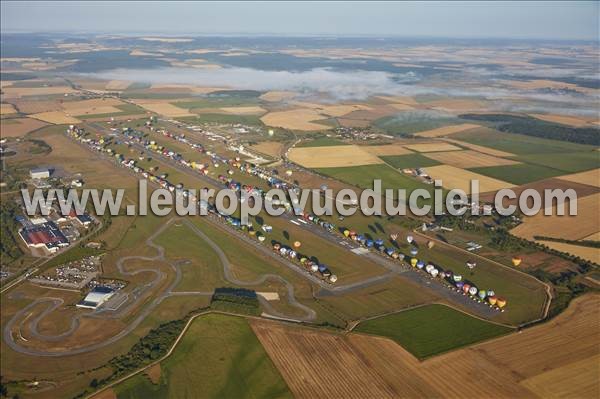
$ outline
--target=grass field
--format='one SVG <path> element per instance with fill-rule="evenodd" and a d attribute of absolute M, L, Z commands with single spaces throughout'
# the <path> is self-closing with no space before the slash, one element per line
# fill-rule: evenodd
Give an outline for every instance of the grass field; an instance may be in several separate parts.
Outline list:
<path fill-rule="evenodd" d="M 340 146 L 310 147 L 298 148 L 292 148 L 289 152 L 289 159 L 298 164 L 307 168 L 342 167 L 379 164 L 384 162 L 375 155 L 363 150 L 362 147 L 354 145 L 342 145 Z"/>
<path fill-rule="evenodd" d="M 193 321 L 188 330 L 171 356 L 160 364 L 160 383 L 154 384 L 147 375 L 142 374 L 125 381 L 114 389 L 118 398 L 180 398 L 185 397 L 208 398 L 280 398 L 292 396 L 283 379 L 245 319 L 236 317 L 214 314 L 199 317 Z"/>
<path fill-rule="evenodd" d="M 562 174 L 565 172 L 551 168 L 538 165 L 521 163 L 521 164 L 473 168 L 469 168 L 471 171 L 493 178 L 509 182 L 517 185 L 526 184 L 532 182 L 557 176 Z"/>
<path fill-rule="evenodd" d="M 263 124 L 259 117 L 255 115 L 236 115 L 228 114 L 208 113 L 204 114 L 205 113 L 194 116 L 180 117 L 175 119 L 188 123 L 215 123 L 232 124 L 239 123 L 247 125 L 259 126 Z"/>
<path fill-rule="evenodd" d="M 412 154 L 393 156 L 380 156 L 380 158 L 393 167 L 398 169 L 411 168 L 417 168 L 440 165 L 441 163 L 433 159 L 431 159 L 419 153 L 412 153 Z"/>
<path fill-rule="evenodd" d="M 392 339 L 419 358 L 425 358 L 465 346 L 510 332 L 512 329 L 480 320 L 446 306 L 436 304 L 432 304 L 386 316 L 361 322 L 354 331 L 388 337 Z"/>
<path fill-rule="evenodd" d="M 415 189 L 422 188 L 431 191 L 431 187 L 416 180 L 403 175 L 401 173 L 386 165 L 366 165 L 361 166 L 334 168 L 319 168 L 315 170 L 322 174 L 338 179 L 361 188 L 373 188 L 373 180 L 378 179 L 382 179 L 382 190 L 391 189 L 395 190 L 402 189 L 406 189 L 408 194 Z"/>
<path fill-rule="evenodd" d="M 345 143 L 337 139 L 328 137 L 321 137 L 316 139 L 307 141 L 300 142 L 296 147 L 300 148 L 301 147 L 317 147 L 332 146 L 336 146 L 345 145 Z"/>

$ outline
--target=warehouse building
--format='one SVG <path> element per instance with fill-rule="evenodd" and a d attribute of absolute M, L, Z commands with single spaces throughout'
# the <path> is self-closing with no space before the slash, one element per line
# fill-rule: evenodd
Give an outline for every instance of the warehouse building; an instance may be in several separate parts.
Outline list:
<path fill-rule="evenodd" d="M 76 307 L 81 308 L 92 309 L 96 309 L 104 303 L 113 296 L 115 292 L 112 288 L 104 286 L 96 286 L 93 290 L 89 292 L 83 300 L 76 305 Z"/>

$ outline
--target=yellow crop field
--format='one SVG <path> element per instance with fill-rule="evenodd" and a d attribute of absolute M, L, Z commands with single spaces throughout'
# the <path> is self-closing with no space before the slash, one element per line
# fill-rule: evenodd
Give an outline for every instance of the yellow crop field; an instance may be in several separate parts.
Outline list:
<path fill-rule="evenodd" d="M 574 255 L 587 260 L 595 263 L 600 265 L 600 250 L 597 248 L 566 243 L 552 241 L 542 240 L 537 240 L 536 242 L 543 244 L 555 250 Z M 600 233 L 595 233 L 596 236 Z"/>
<path fill-rule="evenodd" d="M 556 177 L 559 179 L 567 181 L 572 182 L 588 185 L 600 188 L 600 169 L 593 169 L 588 171 L 567 175 Z"/>
<path fill-rule="evenodd" d="M 492 178 L 473 172 L 449 165 L 438 165 L 440 166 L 427 167 L 426 172 L 434 179 L 441 179 L 443 187 L 449 189 L 461 189 L 468 194 L 470 191 L 470 180 L 479 180 L 479 187 L 480 193 L 495 191 L 514 186 L 510 183 Z"/>
<path fill-rule="evenodd" d="M 67 94 L 76 93 L 77 91 L 68 86 L 61 86 L 39 87 L 13 87 L 9 86 L 2 89 L 3 93 L 6 98 L 18 98 L 28 96 L 39 96 L 61 94 Z"/>
<path fill-rule="evenodd" d="M 362 147 L 354 145 L 345 145 L 343 146 L 309 147 L 293 148 L 291 149 L 288 156 L 293 161 L 305 167 L 311 168 L 332 167 L 340 167 L 366 165 L 384 163 L 381 159 L 374 155 L 362 149 Z"/>
<path fill-rule="evenodd" d="M 64 112 L 58 111 L 51 111 L 49 112 L 45 112 L 33 114 L 29 115 L 29 117 L 53 124 L 76 124 L 81 122 L 80 120 L 73 117 L 69 116 Z"/>
<path fill-rule="evenodd" d="M 127 89 L 131 84 L 132 83 L 128 81 L 118 80 L 111 80 L 106 84 L 105 89 L 108 90 L 116 90 L 118 91 Z"/>
<path fill-rule="evenodd" d="M 598 241 L 600 241 L 600 231 L 597 232 L 592 234 L 588 236 L 583 238 L 583 240 Z"/>
<path fill-rule="evenodd" d="M 143 108 L 156 113 L 162 115 L 169 117 L 181 117 L 190 116 L 194 115 L 187 110 L 176 106 L 172 104 L 165 100 L 136 100 L 135 103 Z"/>
<path fill-rule="evenodd" d="M 270 91 L 263 94 L 259 97 L 262 100 L 270 102 L 278 102 L 290 99 L 296 96 L 296 93 L 288 91 Z"/>
<path fill-rule="evenodd" d="M 523 223 L 511 230 L 511 233 L 520 237 L 532 240 L 534 236 L 543 236 L 557 238 L 562 238 L 572 240 L 578 240 L 599 232 L 600 204 L 600 193 L 591 195 L 577 199 L 577 208 L 578 214 L 575 216 L 563 215 L 565 216 L 557 216 L 554 209 L 552 216 L 546 216 L 541 212 L 534 216 L 524 218 Z M 568 204 L 565 204 L 565 212 L 568 212 Z"/>
<path fill-rule="evenodd" d="M 456 133 L 475 128 L 480 127 L 479 125 L 467 123 L 463 124 L 447 126 L 420 132 L 414 134 L 417 136 L 422 137 L 430 137 L 428 138 L 446 136 Z"/>
<path fill-rule="evenodd" d="M 561 115 L 549 114 L 529 114 L 530 116 L 546 121 L 577 127 L 587 126 L 594 121 L 588 118 L 584 118 L 572 116 Z"/>
<path fill-rule="evenodd" d="M 430 143 L 412 144 L 404 146 L 407 148 L 414 151 L 420 152 L 453 151 L 460 150 L 461 148 L 451 144 L 443 142 L 432 142 Z"/>
<path fill-rule="evenodd" d="M 1 103 L 3 104 L 0 104 L 0 115 L 6 115 L 13 114 L 17 112 L 12 104 L 5 103 Z"/>
<path fill-rule="evenodd" d="M 381 156 L 385 156 L 404 155 L 412 153 L 412 151 L 408 150 L 405 146 L 398 144 L 391 144 L 387 145 L 363 146 L 360 148 L 374 155 Z"/>
<path fill-rule="evenodd" d="M 504 151 L 498 150 L 483 146 L 472 144 L 462 141 L 448 138 L 444 138 L 444 141 L 458 145 L 475 151 L 493 156 L 500 157 L 510 157 L 515 156 L 515 154 L 509 153 Z"/>
<path fill-rule="evenodd" d="M 268 126 L 279 127 L 294 130 L 315 131 L 331 129 L 331 127 L 323 124 L 315 123 L 313 122 L 327 118 L 326 117 L 311 109 L 293 109 L 293 110 L 270 112 L 261 117 L 261 121 Z"/>
<path fill-rule="evenodd" d="M 466 150 L 462 151 L 439 152 L 431 153 L 426 153 L 425 156 L 439 162 L 461 168 L 473 168 L 494 166 L 507 165 L 512 165 L 520 163 L 516 161 L 497 157 L 481 153 L 471 150 Z"/>
<path fill-rule="evenodd" d="M 245 106 L 240 107 L 228 107 L 220 108 L 220 111 L 221 110 L 228 113 L 240 115 L 258 115 L 263 114 L 267 112 L 268 111 L 263 108 L 258 106 Z"/>

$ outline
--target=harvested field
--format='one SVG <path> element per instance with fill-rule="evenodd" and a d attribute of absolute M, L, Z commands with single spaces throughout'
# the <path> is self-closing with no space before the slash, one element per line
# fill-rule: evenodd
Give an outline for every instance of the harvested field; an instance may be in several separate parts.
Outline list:
<path fill-rule="evenodd" d="M 530 116 L 546 121 L 566 125 L 576 127 L 582 127 L 589 126 L 590 123 L 594 123 L 592 119 L 588 119 L 571 116 L 562 115 L 546 114 L 529 114 Z"/>
<path fill-rule="evenodd" d="M 33 101 L 27 100 L 20 99 L 12 101 L 20 112 L 27 114 L 38 113 L 53 111 L 58 111 L 62 110 L 60 103 L 57 101 L 50 100 L 48 101 Z"/>
<path fill-rule="evenodd" d="M 283 143 L 271 141 L 265 141 L 250 147 L 251 150 L 255 150 L 261 153 L 274 157 L 279 157 L 284 147 Z"/>
<path fill-rule="evenodd" d="M 525 189 L 533 189 L 537 191 L 542 195 L 546 189 L 557 189 L 566 190 L 571 189 L 575 190 L 579 198 L 581 198 L 600 192 L 600 188 L 582 184 L 554 178 L 550 178 L 514 187 L 513 190 L 517 196 L 517 199 L 512 200 L 504 199 L 504 205 L 515 204 L 518 202 L 518 197 Z M 494 202 L 494 193 L 489 193 L 487 194 L 482 194 L 480 198 L 483 201 Z"/>
<path fill-rule="evenodd" d="M 451 139 L 446 138 L 445 141 L 451 143 L 482 153 L 493 156 L 500 157 L 511 157 L 515 156 L 515 154 L 487 147 L 469 143 L 463 141 Z"/>
<path fill-rule="evenodd" d="M 406 104 L 398 103 L 393 103 L 388 105 L 400 111 L 411 110 L 415 109 L 413 108 L 415 107 Z"/>
<path fill-rule="evenodd" d="M 600 231 L 599 231 L 595 233 L 583 238 L 583 240 L 598 241 L 600 241 Z"/>
<path fill-rule="evenodd" d="M 454 151 L 462 149 L 452 144 L 441 142 L 436 142 L 434 143 L 430 143 L 414 144 L 406 145 L 405 147 L 411 150 L 419 152 L 433 152 L 450 151 Z"/>
<path fill-rule="evenodd" d="M 326 118 L 313 109 L 296 109 L 284 111 L 270 112 L 260 118 L 263 123 L 269 126 L 280 127 L 288 129 L 296 130 L 315 131 L 331 129 L 332 127 L 312 122 L 315 121 L 324 119 Z"/>
<path fill-rule="evenodd" d="M 351 346 L 342 336 L 333 334 L 325 334 L 307 329 L 294 329 L 273 323 L 267 322 L 252 321 L 251 326 L 266 351 L 279 370 L 295 397 L 302 398 L 329 398 L 334 397 L 341 398 L 392 397 L 396 394 L 389 385 L 379 376 L 372 371 L 368 364 L 355 354 Z"/>
<path fill-rule="evenodd" d="M 600 249 L 592 247 L 552 241 L 540 240 L 535 241 L 558 251 L 570 254 L 582 258 L 600 265 Z M 595 235 L 599 235 L 598 231 Z"/>
<path fill-rule="evenodd" d="M 478 125 L 466 123 L 463 124 L 447 126 L 442 127 L 421 132 L 415 133 L 416 136 L 423 137 L 430 137 L 428 138 L 445 136 L 460 132 L 474 128 L 480 127 Z"/>
<path fill-rule="evenodd" d="M 153 84 L 150 89 L 144 91 L 152 92 L 157 93 L 187 93 L 204 94 L 208 94 L 215 91 L 226 90 L 228 88 L 216 87 L 202 87 L 192 86 L 184 84 Z"/>
<path fill-rule="evenodd" d="M 103 107 L 123 105 L 124 104 L 122 101 L 115 98 L 101 98 L 97 99 L 93 99 L 77 101 L 73 101 L 65 102 L 61 103 L 62 108 L 69 113 L 80 112 L 83 110 L 96 108 Z"/>
<path fill-rule="evenodd" d="M 72 93 L 76 93 L 77 91 L 68 86 L 52 86 L 48 87 L 6 87 L 2 89 L 3 93 L 6 98 L 19 98 L 29 96 L 41 96 Z"/>
<path fill-rule="evenodd" d="M 575 299 L 564 313 L 547 323 L 493 340 L 455 351 L 420 362 L 400 346 L 388 339 L 351 333 L 345 336 L 314 330 L 288 327 L 278 323 L 252 320 L 251 325 L 269 355 L 282 374 L 295 396 L 324 398 L 339 397 L 441 397 L 456 398 L 465 397 L 465 392 L 476 392 L 480 397 L 511 398 L 559 396 L 564 397 L 598 397 L 600 393 L 597 376 L 600 372 L 599 356 L 600 326 L 597 310 L 600 305 L 600 295 L 592 294 Z M 573 376 L 574 383 L 565 384 L 565 376 Z"/>
<path fill-rule="evenodd" d="M 167 101 L 163 100 L 135 100 L 134 102 L 138 105 L 148 110 L 156 113 L 162 115 L 169 117 L 179 117 L 192 116 L 194 115 L 187 110 L 176 106 Z"/>
<path fill-rule="evenodd" d="M 243 106 L 239 107 L 228 107 L 220 108 L 220 110 L 224 111 L 231 114 L 244 115 L 261 115 L 267 112 L 268 111 L 263 108 L 258 106 Z"/>
<path fill-rule="evenodd" d="M 312 168 L 339 167 L 377 164 L 384 163 L 381 159 L 374 155 L 364 150 L 360 147 L 355 145 L 345 145 L 341 146 L 309 147 L 292 148 L 289 153 L 289 159 L 305 167 Z"/>
<path fill-rule="evenodd" d="M 278 102 L 290 99 L 296 96 L 296 93 L 287 91 L 270 91 L 263 94 L 259 97 L 262 100 L 270 102 Z"/>
<path fill-rule="evenodd" d="M 336 105 L 326 106 L 320 105 L 314 109 L 325 115 L 335 117 L 340 117 L 348 114 L 352 112 L 364 110 L 368 111 L 372 108 L 365 105 L 356 104 L 354 105 Z"/>
<path fill-rule="evenodd" d="M 401 96 L 378 96 L 375 98 L 379 99 L 392 103 L 399 103 L 411 105 L 418 105 L 419 103 L 411 97 Z"/>
<path fill-rule="evenodd" d="M 80 120 L 73 117 L 69 116 L 64 112 L 56 111 L 52 111 L 50 112 L 46 112 L 33 114 L 29 115 L 30 118 L 34 118 L 39 120 L 53 124 L 76 124 L 81 122 Z"/>
<path fill-rule="evenodd" d="M 388 156 L 401 155 L 412 154 L 412 152 L 405 148 L 405 146 L 398 144 L 390 144 L 388 145 L 365 146 L 361 146 L 361 150 L 362 149 L 367 152 L 377 156 Z"/>
<path fill-rule="evenodd" d="M 111 80 L 106 84 L 105 89 L 108 90 L 115 90 L 119 91 L 127 89 L 131 84 L 132 83 L 128 81 L 116 80 Z"/>
<path fill-rule="evenodd" d="M 578 197 L 577 202 L 577 216 L 571 216 L 567 215 L 561 216 L 557 216 L 555 207 L 551 216 L 545 216 L 543 211 L 532 217 L 525 217 L 522 224 L 511 230 L 511 233 L 522 238 L 532 240 L 534 236 L 542 236 L 575 240 L 581 239 L 597 232 L 600 230 L 600 220 L 598 216 L 600 213 L 600 193 L 596 193 L 582 198 Z M 565 212 L 568 213 L 568 203 L 565 207 Z"/>
<path fill-rule="evenodd" d="M 439 162 L 461 168 L 471 168 L 518 164 L 519 162 L 512 160 L 496 157 L 471 150 L 465 150 L 462 151 L 438 152 L 425 154 L 426 157 L 433 159 Z"/>
<path fill-rule="evenodd" d="M 593 169 L 588 171 L 557 177 L 557 179 L 588 185 L 595 187 L 600 188 L 600 169 Z"/>
<path fill-rule="evenodd" d="M 438 100 L 425 103 L 429 107 L 436 109 L 440 109 L 450 111 L 460 111 L 462 112 L 474 110 L 480 110 L 485 107 L 485 104 L 480 101 L 468 99 L 447 99 L 443 100 Z"/>
<path fill-rule="evenodd" d="M 438 165 L 440 166 L 427 167 L 426 172 L 434 179 L 441 179 L 443 182 L 443 187 L 449 189 L 461 189 L 468 193 L 470 192 L 470 181 L 475 179 L 479 180 L 479 188 L 481 193 L 492 191 L 496 191 L 504 188 L 508 188 L 513 186 L 512 184 L 502 181 L 456 167 L 448 165 Z"/>
<path fill-rule="evenodd" d="M 157 364 L 147 369 L 145 373 L 153 384 L 158 384 L 160 381 L 161 374 L 161 370 L 160 363 Z"/>
<path fill-rule="evenodd" d="M 35 130 L 48 125 L 41 121 L 33 119 L 27 118 L 15 118 L 8 120 L 2 120 L 0 123 L 0 128 L 2 137 L 19 137 L 23 136 L 28 133 Z"/>
<path fill-rule="evenodd" d="M 7 104 L 4 103 L 0 104 L 0 115 L 6 115 L 13 114 L 17 112 L 13 105 L 11 104 L 5 103 Z"/>

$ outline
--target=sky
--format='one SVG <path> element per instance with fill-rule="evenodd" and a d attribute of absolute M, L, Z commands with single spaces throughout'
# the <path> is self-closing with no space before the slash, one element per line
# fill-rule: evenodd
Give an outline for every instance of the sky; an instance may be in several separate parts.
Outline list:
<path fill-rule="evenodd" d="M 1 32 L 27 31 L 37 32 L 149 33 L 175 35 L 211 34 L 331 35 L 360 36 L 364 35 L 418 37 L 475 38 L 511 38 L 585 40 L 600 40 L 600 2 L 572 2 L 548 1 L 518 2 L 276 2 L 272 1 L 258 2 L 153 2 L 135 1 L 131 2 L 53 1 L 30 2 L 1 0 Z"/>

